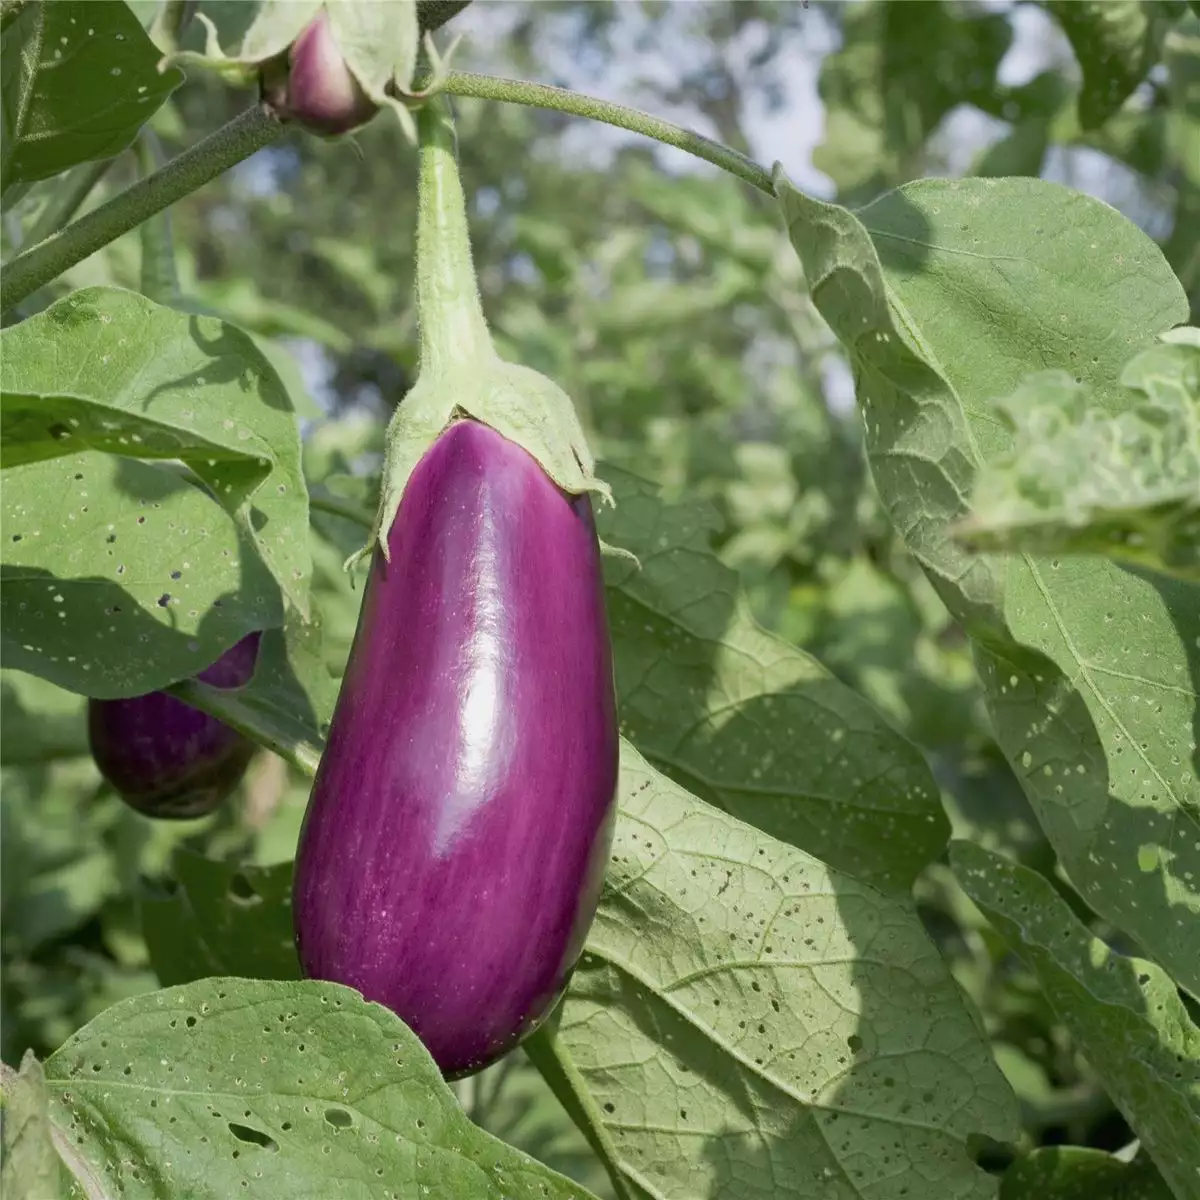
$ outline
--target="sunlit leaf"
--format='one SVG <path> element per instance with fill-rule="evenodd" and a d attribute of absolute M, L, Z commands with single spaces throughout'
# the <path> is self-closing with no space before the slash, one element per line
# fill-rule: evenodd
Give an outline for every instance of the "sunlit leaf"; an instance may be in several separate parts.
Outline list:
<path fill-rule="evenodd" d="M 952 537 L 952 527 L 965 517 L 976 472 L 1011 451 L 1011 434 L 990 408 L 1035 369 L 1061 369 L 1080 379 L 1111 414 L 1120 414 L 1136 395 L 1119 382 L 1128 360 L 1188 317 L 1182 291 L 1155 244 L 1116 211 L 1082 194 L 1039 180 L 932 180 L 908 185 L 855 214 L 805 197 L 778 174 L 776 187 L 815 302 L 852 357 L 874 479 L 893 523 L 949 608 L 975 638 L 975 655 L 995 732 L 1064 868 L 1089 905 L 1135 938 L 1183 984 L 1200 993 L 1200 837 L 1179 834 L 1198 822 L 1200 783 L 1194 764 L 1195 652 L 1200 643 L 1200 589 L 1174 580 L 1125 570 L 1101 558 L 991 557 L 970 552 Z"/>
<path fill-rule="evenodd" d="M 1023 866 L 966 842 L 954 842 L 950 859 L 959 881 L 1011 947 L 1034 971 L 1054 1010 L 1175 1193 L 1182 1200 L 1200 1196 L 1200 1056 L 1200 1029 L 1193 1023 L 1172 979 L 1153 963 L 1117 954 L 1087 931 L 1046 879 Z"/>
<path fill-rule="evenodd" d="M 942 850 L 948 830 L 933 781 L 920 754 L 865 702 L 804 652 L 762 630 L 750 616 L 735 573 L 721 563 L 708 546 L 716 517 L 709 505 L 663 505 L 654 486 L 613 468 L 604 469 L 619 503 L 597 516 L 601 538 L 638 556 L 640 563 L 607 557 L 605 571 L 623 731 L 654 764 L 703 798 L 854 877 L 889 891 L 907 892 L 916 873 Z"/>
<path fill-rule="evenodd" d="M 388 1011 L 335 984 L 216 978 L 128 1000 L 109 1009 L 68 1040 L 45 1064 L 53 1118 L 109 1193 L 135 1200 L 157 1200 L 167 1178 L 172 1189 L 196 1200 L 225 1200 L 242 1194 L 280 1196 L 356 1194 L 388 1200 L 442 1196 L 478 1200 L 587 1200 L 582 1188 L 469 1124 L 418 1039 Z"/>
<path fill-rule="evenodd" d="M 113 288 L 90 288 L 74 294 L 2 334 L 4 464 L 23 464 L 93 449 L 139 458 L 182 459 L 210 489 L 212 496 L 237 518 L 292 605 L 306 613 L 310 563 L 307 551 L 307 495 L 301 471 L 299 432 L 288 395 L 268 362 L 243 332 L 216 319 L 175 311 L 135 293 Z"/>
<path fill-rule="evenodd" d="M 1190 340 L 1164 344 L 1142 352 L 1126 366 L 1121 383 L 1144 394 L 1115 416 L 1092 401 L 1089 390 L 1059 370 L 1031 376 L 1013 395 L 997 402 L 997 410 L 1015 429 L 1012 449 L 989 464 L 979 476 L 972 498 L 972 516 L 959 526 L 961 536 L 975 547 L 1042 554 L 1063 553 L 1105 554 L 1200 582 L 1200 331 L 1188 330 Z"/>

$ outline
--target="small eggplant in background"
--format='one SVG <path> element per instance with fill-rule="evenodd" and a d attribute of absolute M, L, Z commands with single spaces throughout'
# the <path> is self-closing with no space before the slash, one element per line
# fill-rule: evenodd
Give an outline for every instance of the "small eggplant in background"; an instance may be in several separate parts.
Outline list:
<path fill-rule="evenodd" d="M 190 819 L 210 814 L 227 798 L 239 781 L 255 750 L 255 743 L 215 718 L 160 690 L 136 697 L 110 700 L 88 700 L 88 728 L 91 750 L 99 770 L 128 805 L 145 816 L 166 819 Z M 234 688 L 250 682 L 257 660 L 260 632 L 244 637 L 196 677 L 215 688 Z"/>

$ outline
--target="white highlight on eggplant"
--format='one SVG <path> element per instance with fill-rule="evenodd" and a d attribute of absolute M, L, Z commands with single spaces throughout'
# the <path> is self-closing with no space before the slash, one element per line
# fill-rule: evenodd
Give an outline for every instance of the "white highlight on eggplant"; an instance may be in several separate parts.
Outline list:
<path fill-rule="evenodd" d="M 454 794 L 449 796 L 439 819 L 434 839 L 434 850 L 439 853 L 448 849 L 468 824 L 474 811 L 488 802 L 503 777 L 507 755 L 500 744 L 504 738 L 504 664 L 502 647 L 505 643 L 503 589 L 501 575 L 505 567 L 492 552 L 478 551 L 471 565 L 471 585 L 465 601 L 472 610 L 473 637 L 465 649 L 464 702 L 460 710 L 455 742 Z M 478 519 L 485 528 L 477 536 L 477 546 L 495 546 L 498 540 L 491 528 L 495 522 L 495 512 L 485 501 Z"/>

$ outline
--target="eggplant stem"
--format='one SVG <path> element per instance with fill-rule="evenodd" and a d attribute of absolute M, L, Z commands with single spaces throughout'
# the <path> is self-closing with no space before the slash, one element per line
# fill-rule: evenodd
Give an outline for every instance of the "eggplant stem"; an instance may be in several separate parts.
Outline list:
<path fill-rule="evenodd" d="M 473 360 L 494 358 L 495 353 L 482 308 L 471 253 L 464 195 L 456 163 L 454 126 L 447 101 L 436 98 L 424 105 L 418 115 L 420 150 L 416 271 L 416 283 L 421 375 L 433 375 Z"/>

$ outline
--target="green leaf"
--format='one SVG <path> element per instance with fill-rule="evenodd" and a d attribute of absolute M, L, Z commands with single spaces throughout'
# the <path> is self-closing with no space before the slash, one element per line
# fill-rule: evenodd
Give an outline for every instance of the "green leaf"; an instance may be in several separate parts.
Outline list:
<path fill-rule="evenodd" d="M 1101 558 L 1000 558 L 972 553 L 952 537 L 952 527 L 969 515 L 968 500 L 977 470 L 1009 452 L 1012 435 L 990 408 L 1035 369 L 1063 369 L 1089 386 L 1096 401 L 1117 416 L 1134 394 L 1119 381 L 1130 358 L 1187 318 L 1185 297 L 1154 243 L 1114 210 L 1088 197 L 1039 180 L 927 181 L 898 190 L 855 215 L 803 196 L 779 173 L 776 187 L 816 305 L 852 356 L 873 476 L 888 514 L 949 608 L 975 638 L 975 656 L 996 736 L 1071 880 L 1092 908 L 1135 938 L 1184 985 L 1200 995 L 1200 781 L 1191 758 L 1200 636 L 1200 595 L 1194 586 L 1121 568 Z"/>
<path fill-rule="evenodd" d="M 556 1046 L 576 1090 L 549 1080 L 630 1195 L 722 1195 L 738 1180 L 738 1197 L 808 1197 L 839 1179 L 849 1196 L 870 1196 L 875 1179 L 938 1181 L 938 1195 L 981 1198 L 992 1193 L 965 1151 L 971 1133 L 1011 1138 L 1016 1105 L 972 1016 L 907 901 L 889 897 L 699 802 L 655 771 L 626 743 L 622 746 L 621 815 L 600 910 L 562 1011 Z M 263 902 L 246 908 L 231 883 L 238 868 L 190 860 L 179 908 L 146 934 L 168 973 L 197 974 L 248 960 L 287 966 L 272 947 L 291 920 L 282 892 L 290 866 L 243 874 Z M 532 1043 L 529 1050 L 544 1071 L 547 1059 Z"/>
<path fill-rule="evenodd" d="M 708 504 L 664 505 L 652 484 L 606 466 L 618 505 L 596 515 L 601 538 L 636 554 L 641 566 L 610 556 L 605 561 L 608 612 L 613 641 L 622 730 L 651 761 L 697 795 L 848 874 L 890 892 L 906 894 L 919 871 L 943 850 L 949 827 L 923 756 L 869 705 L 804 652 L 762 630 L 750 615 L 735 574 L 713 555 L 708 541 L 718 522 Z"/>
<path fill-rule="evenodd" d="M 307 539 L 307 495 L 301 469 L 299 432 L 288 396 L 273 369 L 246 334 L 220 321 L 164 307 L 134 292 L 96 287 L 77 292 L 2 334 L 4 466 L 32 462 L 91 448 L 142 458 L 180 459 L 188 464 L 228 512 L 237 515 L 290 602 L 306 614 L 310 562 Z"/>
<path fill-rule="evenodd" d="M 966 842 L 954 842 L 950 860 L 960 883 L 1009 945 L 1035 973 L 1050 1004 L 1179 1199 L 1192 1200 L 1200 1196 L 1200 1032 L 1192 1022 L 1171 978 L 1153 963 L 1118 954 L 1088 932 L 1045 878 L 1007 859 Z"/>
<path fill-rule="evenodd" d="M 565 1002 L 556 1041 L 572 1060 L 585 1090 L 581 1093 L 634 1196 L 769 1198 L 890 1195 L 987 1197 L 994 1187 L 968 1156 L 967 1143 L 976 1133 L 1003 1140 L 1015 1134 L 1015 1102 L 972 1015 L 908 902 L 892 898 L 700 802 L 651 768 L 628 744 L 622 745 L 621 814 L 600 910 Z"/>
<path fill-rule="evenodd" d="M 25 1200 L 60 1200 L 73 1194 L 64 1165 L 54 1146 L 52 1126 L 48 1114 L 48 1096 L 42 1066 L 31 1052 L 26 1052 L 19 1073 L 0 1063 L 0 1080 L 3 1084 L 3 1166 L 0 1172 L 0 1184 L 6 1196 L 21 1197 Z"/>
<path fill-rule="evenodd" d="M 1071 43 L 1083 72 L 1083 83 L 1078 98 L 1079 120 L 1084 129 L 1092 129 L 1102 124 L 1121 108 L 1155 60 L 1169 21 L 1165 6 L 1157 0 L 1047 0 L 1047 7 L 1059 21 Z"/>
<path fill-rule="evenodd" d="M 1151 1160 L 1141 1155 L 1130 1164 L 1102 1151 L 1078 1146 L 1055 1146 L 1038 1149 L 1016 1161 L 1005 1173 L 1001 1185 L 1000 1200 L 1172 1200 L 1172 1194 Z"/>
<path fill-rule="evenodd" d="M 182 680 L 169 690 L 191 705 L 218 718 L 312 774 L 316 769 L 339 688 L 325 664 L 321 621 L 316 613 L 309 623 L 290 613 L 282 629 L 269 630 L 262 637 L 255 673 L 250 682 L 240 689 L 218 689 L 194 679 Z"/>
<path fill-rule="evenodd" d="M 1013 395 L 995 403 L 1015 431 L 1013 450 L 996 458 L 979 474 L 972 498 L 973 515 L 959 526 L 959 534 L 969 546 L 1034 553 L 1105 554 L 1200 582 L 1200 331 L 1187 329 L 1190 340 L 1164 344 L 1138 354 L 1126 367 L 1120 381 L 1145 395 L 1115 417 L 1091 400 L 1090 391 L 1060 370 L 1031 375 Z"/>
<path fill-rule="evenodd" d="M 138 130 L 184 80 L 178 69 L 158 70 L 159 53 L 127 6 L 118 0 L 55 0 L 25 4 L 3 34 L 1 95 L 3 119 L 0 159 L 3 187 L 48 178 L 82 162 L 108 158 L 130 145 Z"/>
<path fill-rule="evenodd" d="M 259 979 L 292 980 L 301 978 L 293 937 L 290 901 L 292 863 L 262 867 L 217 861 L 180 848 L 172 859 L 172 876 L 165 890 L 151 890 L 139 900 L 142 928 L 154 969 L 164 987 L 184 983 L 208 976 L 242 976 Z"/>
<path fill-rule="evenodd" d="M 449 1196 L 473 1200 L 587 1200 L 583 1189 L 469 1123 L 418 1039 L 390 1012 L 335 984 L 217 978 L 145 995 L 114 1005 L 69 1039 L 45 1064 L 53 1118 L 109 1191 L 131 1200 L 157 1200 L 165 1191 L 197 1200 L 225 1200 L 237 1196 L 370 1196 L 385 1200 Z"/>
<path fill-rule="evenodd" d="M 279 626 L 283 618 L 278 589 L 245 533 L 202 489 L 175 473 L 116 455 L 86 453 L 5 470 L 2 491 L 4 526 L 0 572 L 0 626 L 4 665 L 26 671 L 72 691 L 100 698 L 138 695 L 199 672 L 248 632 Z"/>

